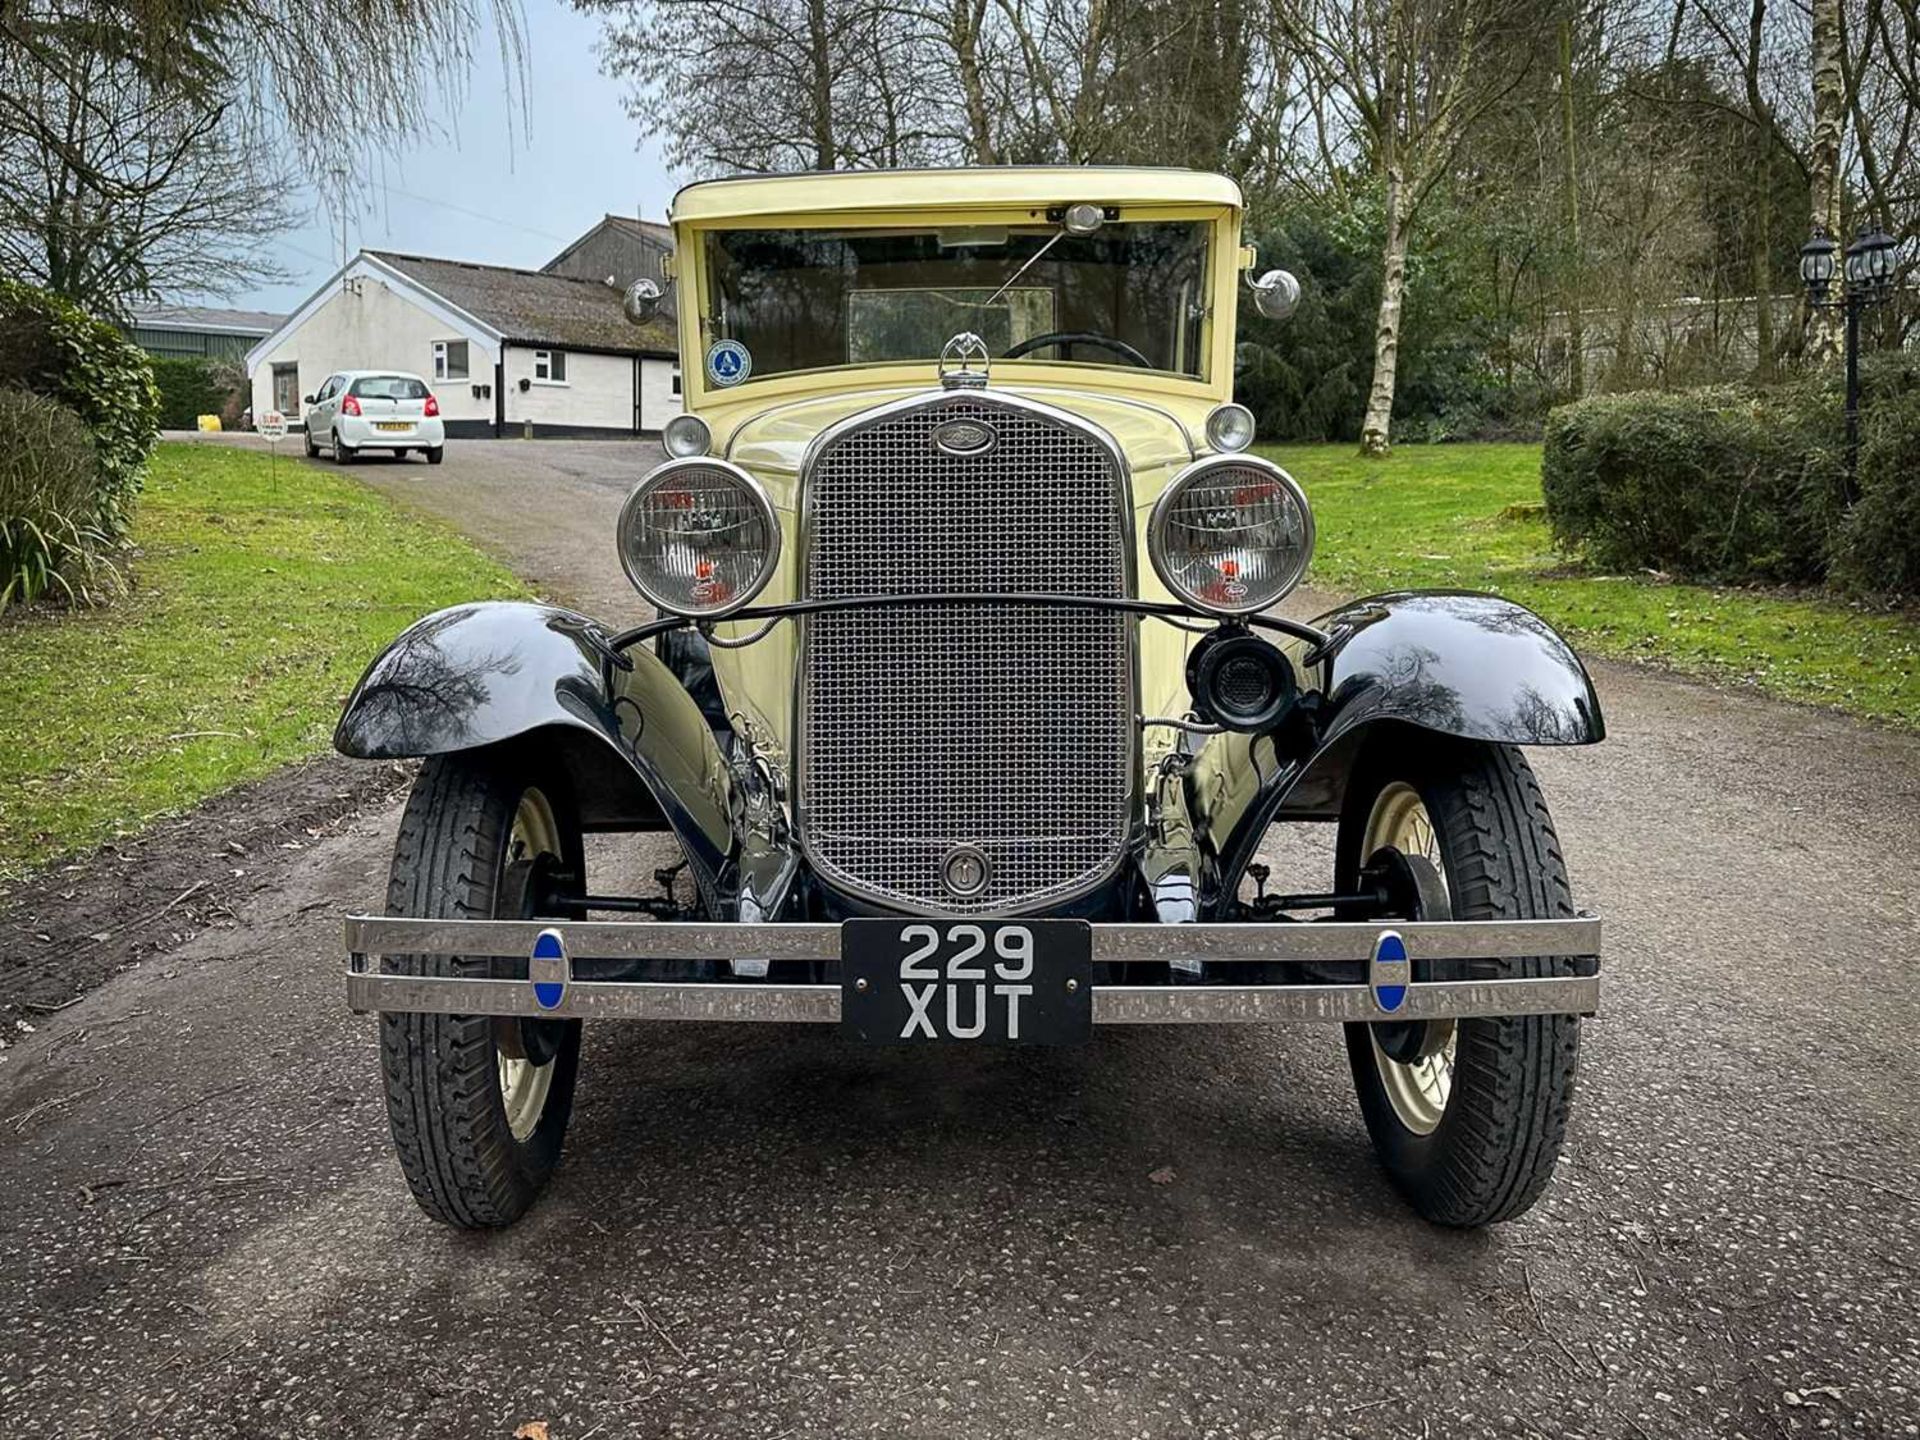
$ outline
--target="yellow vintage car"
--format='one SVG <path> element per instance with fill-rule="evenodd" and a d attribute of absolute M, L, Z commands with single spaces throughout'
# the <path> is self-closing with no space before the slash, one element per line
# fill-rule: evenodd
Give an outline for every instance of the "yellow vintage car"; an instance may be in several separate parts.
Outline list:
<path fill-rule="evenodd" d="M 353 757 L 424 757 L 394 855 L 388 915 L 347 919 L 349 1003 L 381 1015 L 383 1074 L 402 1169 L 426 1212 L 455 1226 L 505 1225 L 526 1211 L 555 1169 L 578 1072 L 583 1018 L 834 1023 L 848 1044 L 1068 1045 L 1109 1024 L 1319 1022 L 1343 1025 L 1362 1114 L 1388 1178 L 1428 1220 L 1471 1227 L 1521 1214 L 1548 1183 L 1568 1120 L 1581 1018 L 1598 1005 L 1599 921 L 1577 913 L 1545 802 L 1519 747 L 1600 741 L 1602 712 L 1581 661 L 1538 616 L 1499 598 L 1453 593 L 1374 594 L 1303 622 L 1278 610 L 1310 570 L 1313 485 L 1253 453 L 1254 418 L 1232 399 L 1237 307 L 1284 319 L 1300 288 L 1241 245 L 1241 194 L 1229 178 L 1171 169 L 1004 168 L 746 178 L 692 185 L 675 198 L 675 275 L 628 292 L 631 316 L 677 315 L 686 405 L 662 436 L 669 457 L 635 484 L 609 542 L 658 619 L 623 632 L 549 605 L 477 603 L 423 618 L 374 661 L 348 702 L 335 743 Z M 668 832 L 685 856 L 654 895 L 600 894 L 587 884 L 583 834 Z M 1334 824 L 1332 871 L 1279 889 L 1261 856 L 1272 826 Z"/>

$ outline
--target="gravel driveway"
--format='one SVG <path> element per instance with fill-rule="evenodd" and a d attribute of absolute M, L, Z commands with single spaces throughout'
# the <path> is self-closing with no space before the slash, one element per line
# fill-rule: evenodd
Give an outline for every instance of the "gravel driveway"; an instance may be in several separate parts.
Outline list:
<path fill-rule="evenodd" d="M 569 1160 L 532 1218 L 499 1235 L 450 1234 L 419 1216 L 389 1153 L 370 1022 L 340 1004 L 339 914 L 380 904 L 393 802 L 236 858 L 220 825 L 164 839 L 231 896 L 138 966 L 19 1035 L 0 1061 L 0 1416 L 9 1435 L 507 1437 L 537 1418 L 555 1440 L 640 1437 L 1598 1436 L 1920 1435 L 1916 939 L 1920 740 L 1627 668 L 1597 667 L 1613 738 L 1593 750 L 1537 754 L 1580 899 L 1609 922 L 1606 1014 L 1588 1027 L 1572 1135 L 1556 1187 L 1525 1220 L 1482 1234 L 1443 1233 L 1412 1218 L 1373 1166 L 1336 1033 L 1306 1028 L 1123 1031 L 1071 1052 L 860 1050 L 812 1027 L 589 1026 Z M 638 611 L 610 549 L 623 487 L 658 453 L 640 444 L 497 443 L 453 445 L 443 468 L 369 464 L 354 473 L 405 503 L 447 517 L 556 594 L 623 621 Z M 1318 831 L 1281 847 L 1295 865 L 1325 851 Z M 643 874 L 659 857 L 637 844 L 617 864 Z"/>

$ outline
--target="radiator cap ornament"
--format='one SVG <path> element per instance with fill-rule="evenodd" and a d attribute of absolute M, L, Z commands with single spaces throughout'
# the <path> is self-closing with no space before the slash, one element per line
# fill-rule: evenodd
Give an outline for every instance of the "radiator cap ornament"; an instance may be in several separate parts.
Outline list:
<path fill-rule="evenodd" d="M 984 340 L 975 332 L 960 332 L 949 339 L 942 348 L 937 367 L 937 376 L 943 388 L 951 389 L 964 388 L 976 389 L 986 387 L 989 377 L 990 357 Z M 973 368 L 976 361 L 979 369 Z"/>

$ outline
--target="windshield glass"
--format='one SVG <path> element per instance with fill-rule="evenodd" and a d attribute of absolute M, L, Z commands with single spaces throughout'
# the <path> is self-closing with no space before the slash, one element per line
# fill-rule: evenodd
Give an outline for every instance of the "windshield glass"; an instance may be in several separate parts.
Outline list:
<path fill-rule="evenodd" d="M 980 334 L 993 358 L 1133 366 L 1205 379 L 1208 222 L 1107 223 L 1093 235 L 1075 238 L 1052 226 L 953 226 L 916 231 L 780 229 L 720 231 L 706 238 L 702 328 L 709 380 L 718 385 L 792 371 L 853 364 L 936 360 L 947 339 L 966 330 Z"/>

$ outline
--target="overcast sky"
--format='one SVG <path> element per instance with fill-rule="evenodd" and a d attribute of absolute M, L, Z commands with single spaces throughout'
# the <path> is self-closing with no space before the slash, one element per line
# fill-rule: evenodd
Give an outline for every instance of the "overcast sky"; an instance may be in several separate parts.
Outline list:
<path fill-rule="evenodd" d="M 638 127 L 622 110 L 620 85 L 600 74 L 596 52 L 600 22 L 579 16 L 560 0 L 527 0 L 526 115 L 505 94 L 497 43 L 491 32 L 476 39 L 476 61 L 466 101 L 442 123 L 443 133 L 390 156 L 373 184 L 370 205 L 349 225 L 349 248 L 379 248 L 536 269 L 608 212 L 661 218 L 677 184 L 663 169 L 655 146 L 636 147 Z M 314 205 L 315 213 L 278 245 L 291 282 L 246 292 L 229 303 L 246 308 L 292 311 L 338 266 L 339 223 Z"/>

